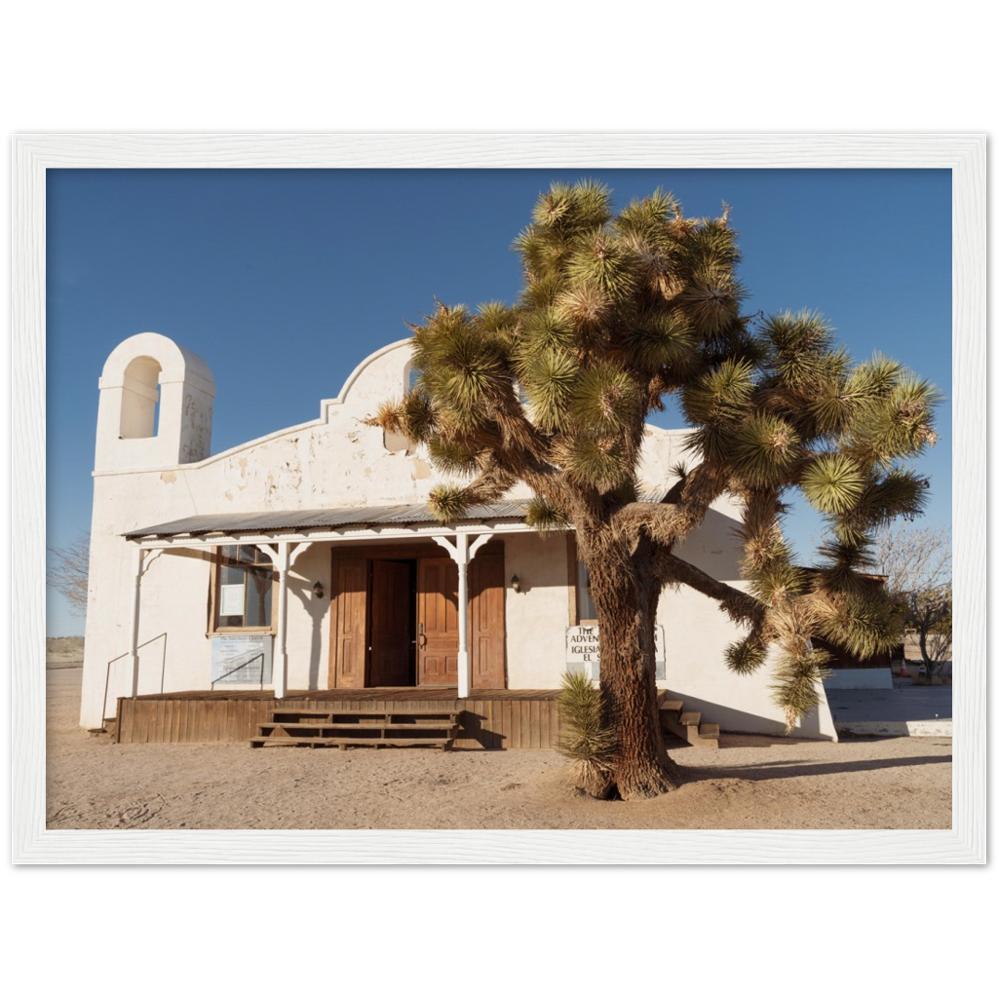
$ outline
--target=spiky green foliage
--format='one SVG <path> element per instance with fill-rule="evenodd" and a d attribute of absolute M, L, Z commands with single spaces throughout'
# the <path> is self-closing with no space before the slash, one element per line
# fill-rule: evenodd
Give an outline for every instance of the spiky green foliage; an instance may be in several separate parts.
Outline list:
<path fill-rule="evenodd" d="M 665 366 L 678 374 L 689 375 L 699 368 L 698 337 L 694 327 L 678 314 L 665 313 L 659 310 L 649 310 L 636 316 L 634 327 L 624 333 L 624 345 L 635 365 L 644 371 L 655 372 Z"/>
<path fill-rule="evenodd" d="M 580 435 L 565 443 L 560 455 L 562 465 L 570 482 L 581 487 L 592 487 L 603 493 L 611 492 L 627 481 L 632 471 L 629 467 L 627 455 L 620 440 L 614 437 L 594 437 Z"/>
<path fill-rule="evenodd" d="M 787 387 L 804 388 L 809 391 L 830 376 L 830 364 L 844 359 L 842 354 L 832 352 L 831 332 L 820 314 L 809 312 L 794 314 L 786 312 L 767 318 L 760 332 L 768 346 L 768 360 L 779 383 Z"/>
<path fill-rule="evenodd" d="M 846 388 L 851 397 L 862 402 L 871 402 L 886 397 L 904 373 L 904 369 L 899 363 L 876 352 L 871 360 L 858 364 L 847 379 Z"/>
<path fill-rule="evenodd" d="M 822 636 L 860 654 L 888 643 L 898 620 L 887 597 L 865 577 L 872 534 L 897 517 L 921 512 L 929 484 L 907 466 L 934 441 L 933 409 L 940 396 L 932 386 L 880 354 L 857 365 L 837 342 L 825 318 L 809 311 L 756 318 L 741 315 L 738 238 L 726 207 L 719 218 L 687 218 L 672 195 L 661 189 L 615 213 L 609 190 L 597 181 L 554 185 L 540 196 L 530 222 L 515 240 L 525 282 L 517 303 L 488 302 L 476 310 L 440 304 L 414 331 L 414 364 L 420 375 L 412 392 L 379 410 L 371 422 L 426 444 L 436 467 L 465 481 L 435 489 L 429 504 L 441 520 L 454 520 L 472 505 L 497 499 L 518 479 L 535 495 L 527 517 L 541 531 L 571 522 L 586 557 L 623 556 L 615 592 L 627 591 L 644 628 L 652 628 L 644 586 L 686 583 L 715 598 L 749 633 L 726 654 L 736 673 L 758 669 L 763 648 L 777 645 L 784 656 L 778 688 L 788 713 L 807 711 L 820 667 L 809 637 Z M 725 492 L 742 504 L 743 569 L 754 611 L 725 583 L 711 584 L 677 557 L 677 547 Z M 639 472 L 647 414 L 675 396 L 692 427 L 686 446 L 691 461 L 660 504 L 637 504 Z M 798 567 L 782 537 L 781 522 L 789 504 L 801 496 L 824 515 L 828 532 L 819 567 L 807 573 Z M 652 670 L 648 634 L 631 651 Z"/>
<path fill-rule="evenodd" d="M 771 414 L 756 414 L 743 421 L 733 434 L 732 461 L 736 471 L 742 480 L 750 486 L 764 488 L 782 485 L 794 467 L 799 456 L 799 439 L 795 429 L 788 421 Z"/>
<path fill-rule="evenodd" d="M 388 433 L 398 433 L 402 428 L 402 404 L 397 400 L 387 400 L 380 404 L 374 416 L 368 419 L 367 423 L 372 426 L 378 426 Z"/>
<path fill-rule="evenodd" d="M 693 423 L 716 425 L 725 421 L 735 423 L 749 414 L 749 408 L 754 388 L 754 365 L 748 361 L 727 359 L 703 374 L 693 383 L 685 387 L 683 402 L 686 414 Z"/>
<path fill-rule="evenodd" d="M 808 465 L 801 478 L 801 488 L 812 505 L 824 513 L 837 514 L 845 513 L 855 507 L 864 490 L 865 478 L 858 464 L 848 457 L 839 454 L 819 455 Z"/>
<path fill-rule="evenodd" d="M 601 228 L 611 217 L 611 191 L 607 186 L 593 179 L 587 179 L 576 184 L 554 183 L 547 192 L 541 196 L 534 209 L 533 217 L 535 224 L 542 229 L 553 233 L 569 235 Z"/>
<path fill-rule="evenodd" d="M 479 453 L 467 444 L 452 440 L 438 439 L 432 441 L 428 448 L 429 454 L 436 468 L 450 474 L 462 474 L 473 475 L 479 471 Z"/>
<path fill-rule="evenodd" d="M 859 574 L 870 572 L 874 563 L 870 546 L 866 543 L 854 545 L 834 540 L 823 542 L 819 547 L 818 554 L 822 562 L 817 569 L 821 591 L 839 594 L 854 594 L 870 587 L 869 581 Z"/>
<path fill-rule="evenodd" d="M 748 636 L 729 645 L 725 655 L 727 667 L 736 674 L 751 674 L 755 672 L 762 666 L 766 659 L 766 646 L 757 636 Z"/>
<path fill-rule="evenodd" d="M 812 711 L 819 704 L 819 694 L 823 678 L 828 675 L 827 665 L 830 660 L 830 654 L 823 650 L 810 648 L 797 656 L 789 654 L 780 657 L 774 672 L 774 683 L 771 688 L 774 700 L 784 712 L 786 719 L 786 731 L 791 732 L 801 719 Z"/>
<path fill-rule="evenodd" d="M 537 530 L 543 535 L 548 532 L 566 527 L 569 522 L 565 512 L 552 506 L 542 498 L 534 497 L 527 503 L 525 518 L 527 524 Z"/>
<path fill-rule="evenodd" d="M 882 599 L 874 586 L 868 588 L 858 587 L 850 591 L 819 596 L 815 602 L 819 635 L 831 642 L 846 649 L 860 659 L 866 659 L 878 653 L 889 651 L 899 640 L 902 630 L 902 622 L 898 606 L 890 598 Z"/>
<path fill-rule="evenodd" d="M 936 440 L 931 418 L 934 405 L 939 401 L 940 395 L 934 387 L 904 371 L 897 375 L 895 382 L 863 406 L 853 429 L 853 449 L 863 458 L 878 466 L 889 467 L 897 460 L 917 455 L 928 445 Z"/>
<path fill-rule="evenodd" d="M 680 209 L 678 201 L 672 194 L 661 189 L 657 189 L 648 197 L 634 200 L 620 212 L 614 221 L 614 229 L 624 237 L 634 239 L 637 246 L 647 247 L 653 251 L 669 252 L 672 245 L 664 225 L 669 220 L 678 216 Z"/>
<path fill-rule="evenodd" d="M 602 692 L 585 673 L 569 672 L 563 675 L 559 700 L 560 730 L 557 744 L 559 752 L 573 762 L 583 785 L 593 793 L 608 788 L 613 767 L 616 744 L 615 734 L 607 719 Z"/>
<path fill-rule="evenodd" d="M 704 331 L 710 337 L 722 336 L 737 320 L 739 303 L 744 293 L 742 287 L 723 268 L 702 268 L 691 280 L 680 297 L 679 304 L 683 313 L 690 322 Z"/>
<path fill-rule="evenodd" d="M 774 548 L 768 559 L 752 575 L 750 581 L 751 592 L 766 605 L 774 606 L 802 592 L 804 585 L 804 575 L 801 569 L 791 564 L 789 551 L 783 543 L 779 543 Z"/>
<path fill-rule="evenodd" d="M 885 523 L 899 516 L 914 517 L 923 514 L 928 483 L 927 479 L 910 470 L 904 469 L 892 469 L 879 480 L 872 482 L 860 505 L 868 523 L 875 525 Z"/>
<path fill-rule="evenodd" d="M 428 504 L 433 514 L 443 522 L 453 521 L 462 517 L 467 509 L 471 505 L 469 491 L 466 487 L 454 485 L 439 485 L 432 490 L 429 496 Z"/>
<path fill-rule="evenodd" d="M 578 374 L 578 367 L 572 355 L 557 347 L 539 349 L 532 353 L 520 370 L 520 383 L 529 401 L 533 420 L 542 431 L 549 432 L 561 430 L 568 417 L 567 408 Z"/>
<path fill-rule="evenodd" d="M 572 424 L 600 435 L 613 435 L 622 432 L 641 415 L 641 399 L 634 379 L 624 367 L 613 363 L 598 363 L 581 371 L 575 380 L 568 406 L 568 417 Z"/>
<path fill-rule="evenodd" d="M 400 429 L 412 439 L 417 441 L 427 439 L 434 431 L 434 412 L 429 395 L 419 390 L 408 393 L 402 401 L 399 412 Z"/>

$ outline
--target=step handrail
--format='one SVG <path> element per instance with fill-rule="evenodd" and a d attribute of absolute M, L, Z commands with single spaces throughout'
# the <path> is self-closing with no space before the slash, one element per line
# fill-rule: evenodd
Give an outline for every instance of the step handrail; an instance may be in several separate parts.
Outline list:
<path fill-rule="evenodd" d="M 214 691 L 215 685 L 221 682 L 230 675 L 248 667 L 257 659 L 261 660 L 259 684 L 263 687 L 263 677 L 265 665 L 265 661 L 264 652 L 259 652 L 246 661 L 238 664 L 228 671 L 210 682 L 210 689 Z"/>
<path fill-rule="evenodd" d="M 110 668 L 112 664 L 132 654 L 131 649 L 107 661 L 106 670 L 104 697 L 102 704 L 102 719 L 107 717 L 107 697 L 109 685 L 110 672 Z M 168 634 L 166 631 L 136 646 L 136 651 L 161 639 L 164 639 L 163 657 L 161 665 L 161 693 L 163 693 L 165 674 L 165 657 L 167 644 L 166 641 Z"/>

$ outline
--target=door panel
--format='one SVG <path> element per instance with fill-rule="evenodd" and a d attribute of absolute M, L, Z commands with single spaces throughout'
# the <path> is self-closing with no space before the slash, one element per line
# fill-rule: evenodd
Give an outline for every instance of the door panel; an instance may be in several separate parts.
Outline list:
<path fill-rule="evenodd" d="M 367 628 L 368 574 L 369 560 L 365 558 L 334 558 L 332 569 L 331 622 L 331 649 L 329 673 L 330 688 L 363 688 L 365 684 L 365 666 L 368 641 Z"/>
<path fill-rule="evenodd" d="M 469 566 L 469 644 L 472 676 L 471 687 L 475 689 L 505 689 L 505 579 L 503 550 L 486 549 L 478 554 Z"/>
<path fill-rule="evenodd" d="M 408 563 L 373 559 L 371 586 L 371 655 L 369 679 L 370 686 L 406 686 L 409 682 L 412 623 L 410 619 L 410 567 Z"/>
<path fill-rule="evenodd" d="M 422 685 L 456 686 L 458 678 L 458 602 L 457 598 L 458 580 L 458 567 L 449 557 L 419 559 L 418 564 L 418 623 L 417 684 Z"/>

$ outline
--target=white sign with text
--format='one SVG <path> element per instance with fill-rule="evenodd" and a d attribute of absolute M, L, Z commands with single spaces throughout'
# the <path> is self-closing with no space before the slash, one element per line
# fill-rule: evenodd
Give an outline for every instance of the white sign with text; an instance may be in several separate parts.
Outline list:
<path fill-rule="evenodd" d="M 211 672 L 211 684 L 271 684 L 272 638 L 271 634 L 263 634 L 217 635 L 212 637 L 211 648 L 212 655 Z"/>
<path fill-rule="evenodd" d="M 600 679 L 600 658 L 599 625 L 578 625 L 566 629 L 566 672 L 587 672 L 595 681 Z M 662 624 L 654 627 L 655 647 L 655 676 L 657 680 L 665 679 L 664 631 Z"/>

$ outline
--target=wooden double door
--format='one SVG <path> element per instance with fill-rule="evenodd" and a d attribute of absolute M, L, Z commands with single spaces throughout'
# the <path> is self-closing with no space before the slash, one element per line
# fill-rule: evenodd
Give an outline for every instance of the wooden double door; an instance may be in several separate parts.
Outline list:
<path fill-rule="evenodd" d="M 333 550 L 331 613 L 330 688 L 427 686 L 454 687 L 458 680 L 458 569 L 453 560 L 426 548 Z M 504 561 L 502 544 L 484 546 L 469 566 L 468 643 L 473 689 L 504 689 L 505 685 Z"/>

